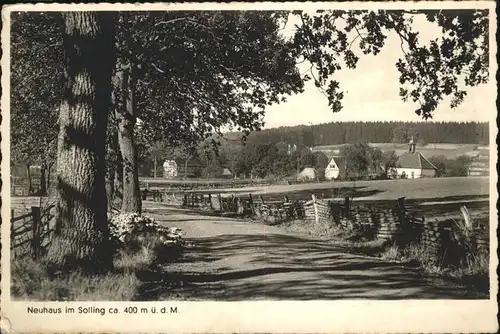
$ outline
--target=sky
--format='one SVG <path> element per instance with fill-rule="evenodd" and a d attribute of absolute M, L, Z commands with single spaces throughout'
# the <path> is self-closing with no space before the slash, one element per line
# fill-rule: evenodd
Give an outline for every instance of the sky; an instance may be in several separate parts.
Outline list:
<path fill-rule="evenodd" d="M 387 37 L 385 46 L 377 56 L 361 54 L 356 70 L 344 69 L 338 72 L 335 77 L 340 83 L 340 88 L 344 91 L 343 108 L 340 112 L 334 113 L 330 110 L 325 96 L 310 81 L 306 86 L 305 92 L 298 95 L 289 96 L 287 102 L 269 107 L 264 118 L 265 124 L 264 128 L 326 123 L 340 121 L 422 121 L 421 117 L 415 114 L 416 105 L 411 102 L 403 102 L 399 96 L 399 73 L 396 68 L 396 62 L 402 55 L 399 38 L 394 33 Z M 496 90 L 493 82 L 493 89 L 491 84 L 476 87 L 468 88 L 468 95 L 463 103 L 454 110 L 450 108 L 449 100 L 443 101 L 435 112 L 433 121 L 489 121 L 496 112 Z M 441 35 L 441 29 L 423 19 L 416 18 L 414 24 L 415 28 L 420 32 L 420 39 L 423 43 Z M 285 32 L 285 36 L 292 35 L 294 22 L 289 20 Z M 301 69 L 308 69 L 307 64 Z"/>

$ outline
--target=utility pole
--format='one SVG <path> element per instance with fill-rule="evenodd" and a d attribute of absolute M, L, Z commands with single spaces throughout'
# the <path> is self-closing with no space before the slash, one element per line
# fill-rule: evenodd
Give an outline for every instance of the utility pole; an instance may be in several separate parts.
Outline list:
<path fill-rule="evenodd" d="M 297 148 L 296 144 L 294 144 L 294 150 L 297 154 L 297 178 L 299 177 L 300 169 L 300 162 L 301 158 L 300 155 L 301 153 Z"/>
<path fill-rule="evenodd" d="M 346 153 L 345 162 L 345 174 L 344 176 L 346 180 L 347 178 L 348 173 L 347 164 L 347 155 Z"/>
<path fill-rule="evenodd" d="M 157 176 L 157 158 L 155 154 L 154 159 L 154 178 L 158 177 Z"/>

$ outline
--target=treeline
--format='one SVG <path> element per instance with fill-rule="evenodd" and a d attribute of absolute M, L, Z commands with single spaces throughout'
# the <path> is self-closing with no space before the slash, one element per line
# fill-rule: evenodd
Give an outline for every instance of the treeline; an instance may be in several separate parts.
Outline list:
<path fill-rule="evenodd" d="M 487 122 L 412 122 L 333 122 L 309 126 L 282 127 L 269 129 L 251 133 L 248 139 L 263 142 L 274 143 L 281 142 L 294 143 L 306 146 L 333 145 L 337 144 L 367 142 L 379 143 L 396 142 L 401 142 L 412 136 L 416 139 L 431 143 L 474 144 L 489 145 L 489 126 Z M 407 135 L 401 136 L 401 131 Z"/>

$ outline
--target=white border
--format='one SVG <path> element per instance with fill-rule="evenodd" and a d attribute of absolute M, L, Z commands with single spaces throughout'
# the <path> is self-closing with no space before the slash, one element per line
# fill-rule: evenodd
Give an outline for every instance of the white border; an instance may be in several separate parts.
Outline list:
<path fill-rule="evenodd" d="M 496 187 L 497 136 L 496 115 L 490 115 L 490 203 L 491 244 L 490 277 L 490 300 L 413 300 L 391 301 L 355 301 L 351 300 L 296 302 L 291 301 L 227 302 L 145 302 L 141 303 L 121 302 L 64 303 L 58 302 L 30 303 L 10 301 L 10 268 L 9 233 L 10 207 L 4 203 L 10 203 L 10 178 L 4 176 L 10 175 L 10 144 L 9 94 L 10 26 L 9 11 L 129 10 L 137 11 L 166 10 L 252 10 L 335 9 L 446 9 L 464 9 L 481 8 L 490 9 L 490 83 L 483 88 L 491 93 L 496 92 L 496 25 L 495 3 L 491 1 L 442 2 L 367 2 L 333 3 L 329 2 L 307 3 L 193 3 L 171 4 L 22 4 L 6 6 L 2 9 L 2 88 L 2 159 L 2 232 L 2 256 L 1 307 L 2 329 L 12 332 L 88 332 L 92 331 L 107 332 L 241 332 L 385 332 L 492 332 L 499 328 L 496 320 L 497 308 L 496 297 L 498 292 L 496 269 L 498 265 L 496 229 L 498 220 L 496 206 L 498 195 Z M 134 305 L 144 307 L 176 306 L 180 313 L 167 315 L 97 315 L 26 315 L 27 305 L 63 307 L 67 305 L 77 306 L 120 307 Z"/>

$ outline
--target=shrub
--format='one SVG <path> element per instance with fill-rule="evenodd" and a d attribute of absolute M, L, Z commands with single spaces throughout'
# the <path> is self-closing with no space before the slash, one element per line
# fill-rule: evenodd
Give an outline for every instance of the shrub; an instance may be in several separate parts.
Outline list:
<path fill-rule="evenodd" d="M 109 224 L 111 237 L 115 241 L 117 240 L 122 243 L 136 241 L 141 244 L 149 240 L 155 240 L 155 242 L 160 242 L 166 246 L 182 246 L 184 243 L 183 237 L 184 233 L 181 229 L 161 226 L 152 218 L 144 215 L 140 215 L 136 213 L 120 213 L 112 217 Z"/>
<path fill-rule="evenodd" d="M 392 261 L 400 260 L 401 256 L 400 252 L 400 248 L 396 245 L 392 245 L 385 249 L 385 250 L 381 255 L 382 258 L 387 260 Z"/>

